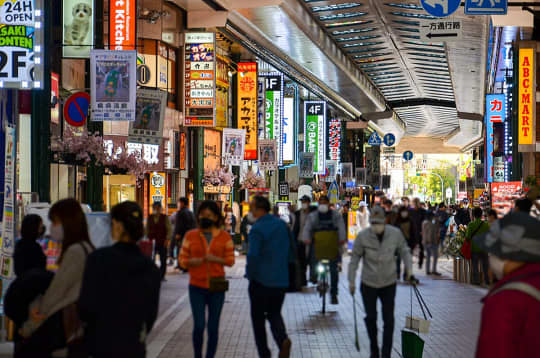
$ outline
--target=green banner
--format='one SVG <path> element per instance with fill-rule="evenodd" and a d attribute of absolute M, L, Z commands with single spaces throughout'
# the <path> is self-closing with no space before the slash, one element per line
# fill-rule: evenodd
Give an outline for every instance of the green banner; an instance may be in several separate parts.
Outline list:
<path fill-rule="evenodd" d="M 315 174 L 325 174 L 325 163 L 326 151 L 325 134 L 326 112 L 326 102 L 305 102 L 305 131 L 304 146 L 305 152 L 314 153 L 314 161 L 313 170 Z"/>

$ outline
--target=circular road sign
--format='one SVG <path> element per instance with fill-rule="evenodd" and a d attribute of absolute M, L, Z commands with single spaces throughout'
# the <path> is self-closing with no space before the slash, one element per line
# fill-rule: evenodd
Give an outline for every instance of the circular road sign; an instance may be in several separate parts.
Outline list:
<path fill-rule="evenodd" d="M 389 133 L 385 135 L 383 141 L 384 139 L 384 144 L 389 147 L 395 146 L 394 145 L 396 141 L 396 138 L 394 134 L 390 133 Z"/>
<path fill-rule="evenodd" d="M 72 95 L 67 99 L 65 103 L 63 112 L 65 120 L 71 125 L 75 127 L 82 127 L 86 122 L 88 115 L 89 111 L 90 99 L 90 95 L 85 92 L 79 92 Z"/>
<path fill-rule="evenodd" d="M 413 152 L 411 151 L 405 151 L 403 154 L 403 156 L 404 160 L 409 161 L 413 159 Z"/>
<path fill-rule="evenodd" d="M 421 0 L 422 6 L 427 13 L 435 17 L 441 18 L 442 17 L 446 17 L 452 14 L 457 11 L 461 4 L 461 0 Z"/>

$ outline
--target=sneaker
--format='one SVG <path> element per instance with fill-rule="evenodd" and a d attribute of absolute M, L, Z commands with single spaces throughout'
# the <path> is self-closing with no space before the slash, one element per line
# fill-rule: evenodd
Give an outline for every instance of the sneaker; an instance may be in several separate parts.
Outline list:
<path fill-rule="evenodd" d="M 292 344 L 291 340 L 288 337 L 282 344 L 279 354 L 279 358 L 289 358 Z"/>
<path fill-rule="evenodd" d="M 332 295 L 331 299 L 331 303 L 332 305 L 336 305 L 338 304 L 338 300 L 337 295 Z"/>
<path fill-rule="evenodd" d="M 432 272 L 432 275 L 438 276 L 442 276 L 442 274 L 438 272 L 434 271 L 436 272 Z"/>

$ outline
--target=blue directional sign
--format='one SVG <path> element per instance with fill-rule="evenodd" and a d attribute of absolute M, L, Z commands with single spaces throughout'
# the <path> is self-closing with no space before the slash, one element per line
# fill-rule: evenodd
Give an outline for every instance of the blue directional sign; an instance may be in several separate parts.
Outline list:
<path fill-rule="evenodd" d="M 412 151 L 406 151 L 403 153 L 403 157 L 405 161 L 409 161 L 413 159 L 413 155 L 414 156 Z"/>
<path fill-rule="evenodd" d="M 508 0 L 465 0 L 465 14 L 470 15 L 503 15 L 507 14 L 508 6 Z"/>
<path fill-rule="evenodd" d="M 396 141 L 396 138 L 394 134 L 390 133 L 389 133 L 384 136 L 384 144 L 389 147 L 395 146 L 394 145 Z"/>
<path fill-rule="evenodd" d="M 380 137 L 376 131 L 369 137 L 368 144 L 372 146 L 380 146 L 382 143 L 382 141 Z"/>
<path fill-rule="evenodd" d="M 425 11 L 429 14 L 435 17 L 446 17 L 454 13 L 459 7 L 461 3 L 461 0 L 421 0 L 421 3 Z"/>

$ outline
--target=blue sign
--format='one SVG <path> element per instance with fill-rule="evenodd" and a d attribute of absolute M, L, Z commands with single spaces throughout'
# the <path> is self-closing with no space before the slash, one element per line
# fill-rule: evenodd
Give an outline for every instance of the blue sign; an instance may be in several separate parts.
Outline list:
<path fill-rule="evenodd" d="M 465 15 L 503 15 L 507 14 L 508 4 L 508 0 L 465 0 Z"/>
<path fill-rule="evenodd" d="M 406 151 L 403 153 L 403 157 L 405 161 L 409 161 L 413 159 L 413 155 L 414 156 L 412 151 Z"/>
<path fill-rule="evenodd" d="M 371 146 L 380 146 L 382 143 L 382 141 L 380 137 L 376 131 L 371 135 L 371 136 L 368 141 L 368 144 Z"/>
<path fill-rule="evenodd" d="M 485 153 L 486 157 L 485 166 L 485 178 L 488 183 L 493 183 L 493 172 L 495 143 L 494 132 L 494 124 L 499 123 L 504 123 L 506 118 L 506 101 L 505 94 L 488 94 L 486 97 L 486 115 L 485 119 L 486 121 L 485 125 L 486 129 L 486 146 Z M 498 143 L 499 147 L 503 146 L 503 143 Z"/>
<path fill-rule="evenodd" d="M 446 17 L 454 13 L 459 7 L 461 3 L 461 0 L 421 0 L 421 3 L 425 11 L 429 14 L 435 17 Z M 496 1 L 492 0 L 490 1 Z"/>
<path fill-rule="evenodd" d="M 394 134 L 390 133 L 389 133 L 384 136 L 384 144 L 389 147 L 395 146 L 394 145 L 396 141 L 396 138 Z"/>

